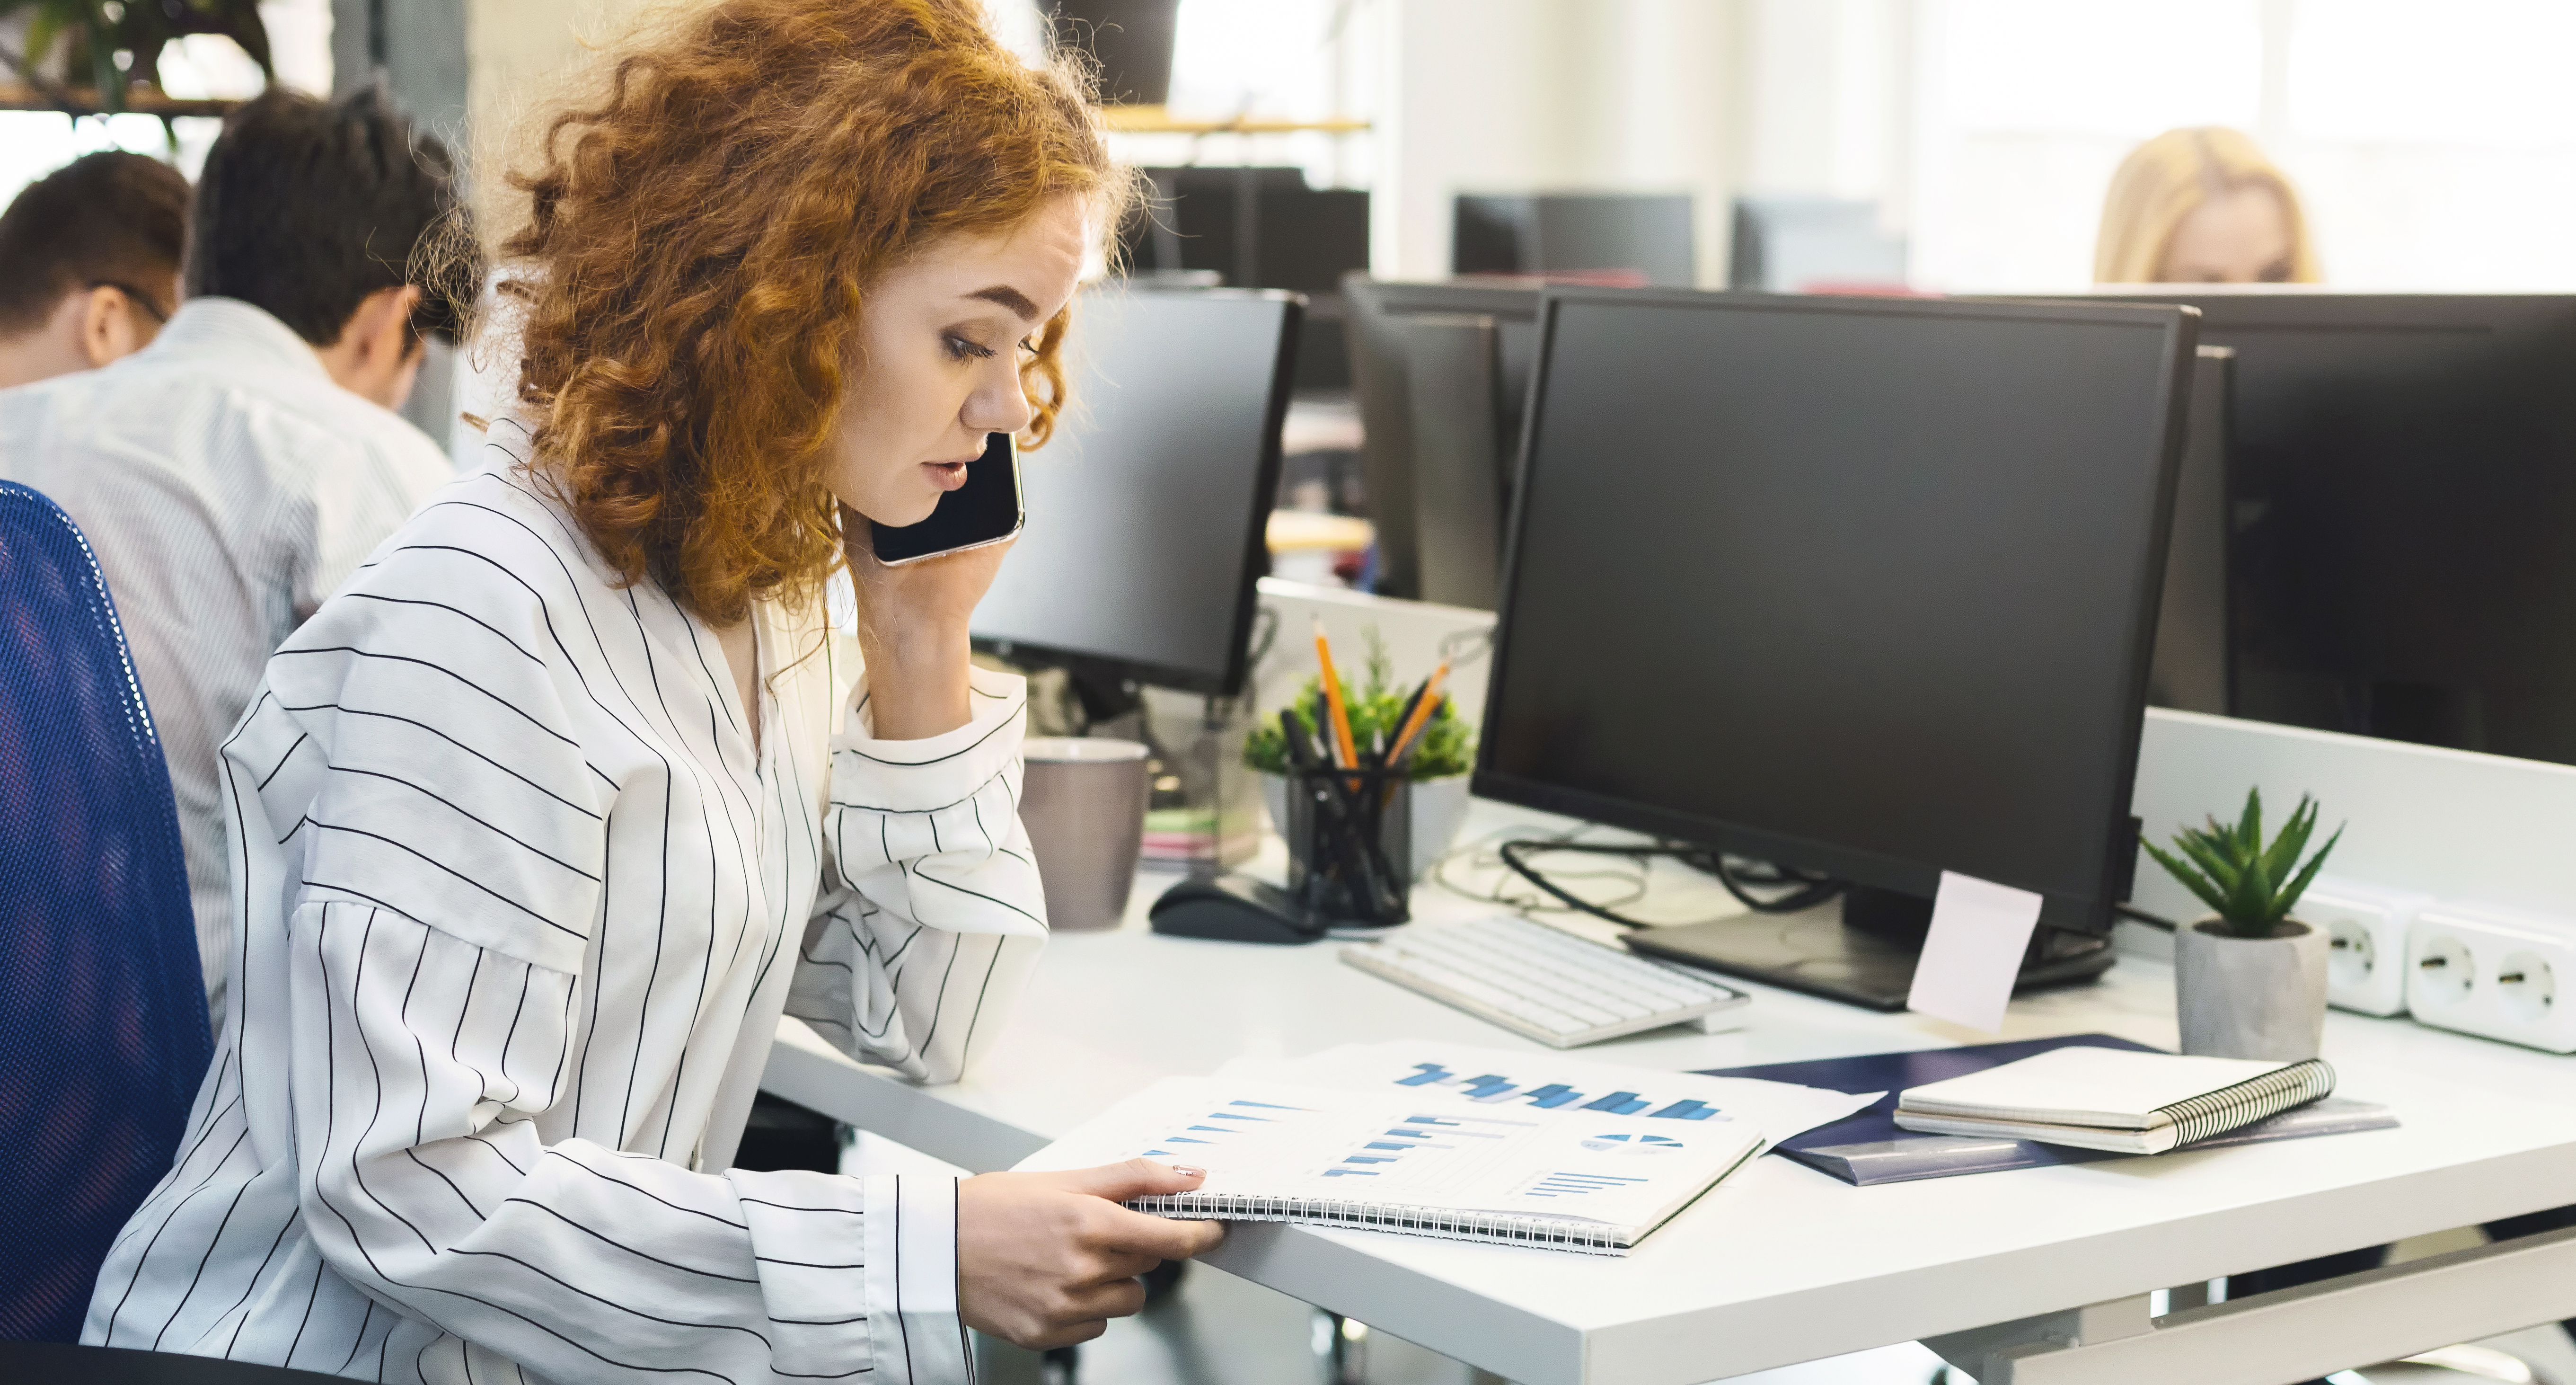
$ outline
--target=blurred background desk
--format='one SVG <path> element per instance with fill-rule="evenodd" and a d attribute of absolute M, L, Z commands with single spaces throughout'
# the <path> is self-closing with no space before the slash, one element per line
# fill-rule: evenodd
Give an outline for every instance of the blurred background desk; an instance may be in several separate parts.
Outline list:
<path fill-rule="evenodd" d="M 2576 1202 L 2576 1067 L 2559 1058 L 2414 1025 L 2333 1012 L 2325 1043 L 2352 1096 L 2391 1103 L 2407 1124 L 2398 1130 L 2210 1152 L 1857 1189 L 1781 1159 L 1764 1159 L 1689 1209 L 1624 1260 L 1482 1247 L 1380 1234 L 1241 1224 L 1211 1264 L 1527 1385 L 1676 1385 L 2089 1307 L 2094 1346 L 2067 1353 L 2054 1375 L 2025 1364 L 2025 1380 L 2286 1381 L 2395 1354 L 2365 1340 L 2374 1329 L 2423 1335 L 2410 1351 L 2576 1314 L 2576 1273 L 2497 1263 L 2407 1289 L 2403 1315 L 2363 1296 L 2266 1327 L 2244 1311 L 2214 1326 L 2144 1328 L 2148 1292 Z M 1407 1038 L 1543 1051 L 1504 1031 L 1342 964 L 1336 944 L 1281 949 L 1166 938 L 1145 931 L 1144 908 L 1174 876 L 1146 873 L 1120 930 L 1055 937 L 1015 1024 L 964 1083 L 927 1090 L 850 1061 L 792 1020 L 782 1027 L 764 1084 L 771 1092 L 970 1170 L 1003 1169 L 1122 1096 L 1161 1076 L 1206 1073 L 1236 1057 L 1294 1056 L 1344 1042 Z M 1757 1000 L 1726 1033 L 1670 1030 L 1582 1050 L 1582 1057 L 1676 1071 L 1974 1042 L 1986 1037 L 1916 1015 L 1883 1015 L 1748 983 Z M 2175 1040 L 2170 970 L 2128 955 L 2101 984 L 2017 1000 L 2002 1038 L 2101 1031 L 2169 1047 Z M 1466 838 L 1569 823 L 1479 802 Z M 1469 918 L 1493 908 L 1429 883 L 1415 893 L 1417 919 Z M 1721 912 L 1715 888 L 1706 907 L 1658 881 L 1656 915 L 1679 919 Z M 2288 1366 L 2247 1343 L 2347 1358 Z M 1284 859 L 1273 837 L 1252 869 L 1276 877 Z"/>

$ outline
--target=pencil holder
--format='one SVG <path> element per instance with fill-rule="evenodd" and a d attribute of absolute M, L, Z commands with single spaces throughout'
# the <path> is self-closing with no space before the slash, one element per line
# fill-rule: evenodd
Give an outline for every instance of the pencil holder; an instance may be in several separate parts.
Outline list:
<path fill-rule="evenodd" d="M 1400 770 L 1320 769 L 1289 774 L 1286 819 L 1280 826 L 1289 852 L 1289 891 L 1313 914 L 1344 924 L 1374 927 L 1404 923 L 1409 917 L 1411 788 Z"/>

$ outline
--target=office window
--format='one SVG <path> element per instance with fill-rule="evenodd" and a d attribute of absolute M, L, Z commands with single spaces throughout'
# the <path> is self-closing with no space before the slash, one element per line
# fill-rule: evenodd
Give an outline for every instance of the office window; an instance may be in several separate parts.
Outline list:
<path fill-rule="evenodd" d="M 1384 7 L 1397 0 L 1179 0 L 1169 111 L 1178 120 L 1222 120 L 1239 116 L 1270 120 L 1311 121 L 1347 117 L 1370 119 L 1380 79 Z M 1303 132 L 1246 136 L 1121 135 L 1119 154 L 1140 164 L 1297 165 L 1317 187 L 1369 187 L 1375 171 L 1371 136 Z"/>
<path fill-rule="evenodd" d="M 1929 288 L 2051 290 L 2087 283 L 2102 194 L 2119 159 L 2138 141 L 2175 125 L 2230 124 L 2254 134 L 2301 188 L 2327 280 L 2342 287 L 2441 290 L 2576 290 L 2576 85 L 2565 78 L 2564 55 L 2576 49 L 2576 7 L 2551 0 L 2125 0 L 1924 0 L 1917 14 L 1917 102 L 1912 193 L 1913 278 Z"/>
<path fill-rule="evenodd" d="M 116 148 L 171 160 L 193 182 L 221 126 L 213 117 L 182 117 L 165 126 L 157 117 L 132 114 L 74 120 L 55 112 L 0 111 L 0 206 L 6 206 L 26 184 L 84 154 Z M 330 0 L 271 0 L 260 7 L 280 82 L 305 90 L 327 93 L 332 83 Z M 167 94 L 188 100 L 256 95 L 263 81 L 256 65 L 227 39 L 197 34 L 168 44 L 159 66 Z"/>

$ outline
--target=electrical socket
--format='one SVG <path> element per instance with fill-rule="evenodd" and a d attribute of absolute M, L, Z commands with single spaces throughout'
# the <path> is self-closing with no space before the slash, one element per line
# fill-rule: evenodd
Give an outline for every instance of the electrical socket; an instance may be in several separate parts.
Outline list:
<path fill-rule="evenodd" d="M 2407 1009 L 2408 937 L 2416 913 L 2433 902 L 2429 896 L 2321 874 L 2301 897 L 2294 911 L 2297 918 L 2328 933 L 2329 942 L 2327 1001 L 2336 1007 L 2376 1016 L 2398 1015 Z"/>
<path fill-rule="evenodd" d="M 2430 904 L 2416 912 L 2408 952 L 2407 1003 L 2419 1022 L 2559 1053 L 2576 1052 L 2576 994 L 2564 1006 L 2557 1004 L 2562 988 L 2576 984 L 2576 922 L 2477 906 Z"/>

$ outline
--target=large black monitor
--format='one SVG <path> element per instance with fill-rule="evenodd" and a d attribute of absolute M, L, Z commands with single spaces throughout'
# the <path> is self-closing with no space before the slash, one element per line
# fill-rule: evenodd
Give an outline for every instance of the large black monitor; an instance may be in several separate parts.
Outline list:
<path fill-rule="evenodd" d="M 2075 941 L 2067 967 L 2042 957 L 2025 979 L 2069 979 L 2107 966 L 2106 936 L 2135 858 L 2130 798 L 2194 345 L 2191 314 L 2181 310 L 1552 289 L 1545 305 L 1475 792 L 1837 878 L 1870 904 L 1874 931 L 1785 929 L 1775 916 L 1700 926 L 1695 961 L 1888 1009 L 1902 1004 L 1929 899 L 1947 870 L 2039 893 L 2047 945 Z"/>
<path fill-rule="evenodd" d="M 1540 294 L 1536 287 L 1446 283 L 1397 283 L 1352 276 L 1344 284 L 1353 382 L 1363 426 L 1362 458 L 1378 542 L 1378 592 L 1490 610 L 1496 598 L 1509 480 L 1535 348 Z"/>
<path fill-rule="evenodd" d="M 1281 436 L 1301 306 L 1297 296 L 1273 290 L 1136 291 L 1114 285 L 1086 292 L 1077 304 L 1068 373 L 1073 401 L 1050 444 L 1023 457 L 1026 524 L 972 622 L 975 639 L 1016 659 L 1066 666 L 1082 677 L 1231 695 L 1242 687 L 1258 577 L 1266 570 L 1265 525 L 1278 481 Z"/>
<path fill-rule="evenodd" d="M 2230 555 L 2235 656 L 2233 710 L 2240 717 L 2576 764 L 2576 377 L 2576 295 L 2347 294 L 2173 286 L 2121 291 L 2124 300 L 2190 303 L 2202 312 L 2202 341 L 2234 349 L 2234 388 L 2229 465 L 2236 530 Z"/>

